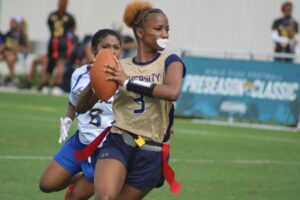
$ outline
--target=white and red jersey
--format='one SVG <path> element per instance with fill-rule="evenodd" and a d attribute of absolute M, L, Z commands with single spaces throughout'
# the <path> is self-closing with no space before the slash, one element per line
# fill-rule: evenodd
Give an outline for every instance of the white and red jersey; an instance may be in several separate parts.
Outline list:
<path fill-rule="evenodd" d="M 112 112 L 112 106 L 113 96 L 109 101 L 105 102 L 99 100 L 92 108 L 92 109 L 82 114 L 76 114 L 78 121 L 79 138 L 81 143 L 85 144 L 89 144 L 107 127 L 111 125 L 114 120 Z M 85 65 L 79 68 L 78 68 L 73 72 L 71 82 L 71 90 L 69 98 L 69 103 L 74 106 L 77 104 L 78 99 L 79 95 L 83 89 L 87 86 L 90 81 L 90 74 L 89 65 Z"/>

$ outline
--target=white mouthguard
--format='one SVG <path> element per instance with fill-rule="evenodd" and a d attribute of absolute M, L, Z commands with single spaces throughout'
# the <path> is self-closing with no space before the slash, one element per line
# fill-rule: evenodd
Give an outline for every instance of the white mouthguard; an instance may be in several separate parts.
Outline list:
<path fill-rule="evenodd" d="M 168 46 L 169 42 L 169 40 L 167 39 L 157 39 L 156 42 L 158 46 L 164 49 Z"/>

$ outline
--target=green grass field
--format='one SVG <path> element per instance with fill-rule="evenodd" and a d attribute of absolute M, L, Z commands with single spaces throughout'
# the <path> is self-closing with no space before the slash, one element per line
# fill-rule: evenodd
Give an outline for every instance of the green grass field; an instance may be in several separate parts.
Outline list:
<path fill-rule="evenodd" d="M 144 199 L 155 200 L 166 200 L 171 199 L 194 200 L 300 200 L 300 132 L 292 132 L 265 130 L 224 126 L 196 124 L 186 120 L 176 119 L 175 124 L 175 135 L 172 142 L 171 164 L 176 172 L 177 178 L 182 184 L 182 191 L 180 195 L 175 197 L 170 193 L 166 184 L 161 188 L 154 191 Z M 46 194 L 40 192 L 38 187 L 39 177 L 53 155 L 57 152 L 60 147 L 58 143 L 59 117 L 64 116 L 67 103 L 67 97 L 59 97 L 28 94 L 17 94 L 0 92 L 0 200 L 44 200 L 63 199 L 64 191 L 56 193 Z M 72 125 L 72 131 L 76 129 L 76 124 Z"/>

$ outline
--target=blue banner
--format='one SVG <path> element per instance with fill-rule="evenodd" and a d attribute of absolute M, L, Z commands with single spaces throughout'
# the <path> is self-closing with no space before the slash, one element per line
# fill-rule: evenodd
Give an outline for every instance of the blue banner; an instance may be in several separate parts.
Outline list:
<path fill-rule="evenodd" d="M 187 68 L 187 72 L 176 108 L 176 112 L 177 116 L 192 117 L 233 117 L 253 121 L 277 123 L 294 126 L 298 121 L 300 109 L 300 102 L 299 98 L 300 92 L 300 65 L 281 62 L 268 62 L 254 61 L 232 60 L 217 59 L 194 57 L 184 57 L 183 59 Z"/>

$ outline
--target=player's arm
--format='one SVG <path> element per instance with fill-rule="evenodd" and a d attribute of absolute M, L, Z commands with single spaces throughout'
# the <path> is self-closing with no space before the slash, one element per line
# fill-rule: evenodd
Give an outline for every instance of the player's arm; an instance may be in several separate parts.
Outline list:
<path fill-rule="evenodd" d="M 70 103 L 69 103 L 67 108 L 66 117 L 62 118 L 61 116 L 60 121 L 60 133 L 58 142 L 61 144 L 64 140 L 65 141 L 68 136 L 68 132 L 71 126 L 72 122 L 76 115 L 74 106 Z"/>
<path fill-rule="evenodd" d="M 74 119 L 76 115 L 75 107 L 71 104 L 69 103 L 68 107 L 67 108 L 66 117 L 68 117 L 73 120 L 74 120 Z"/>
<path fill-rule="evenodd" d="M 92 108 L 98 100 L 98 99 L 95 95 L 93 91 L 90 82 L 80 94 L 78 98 L 78 101 L 76 105 L 75 109 L 77 113 L 84 113 Z"/>
<path fill-rule="evenodd" d="M 111 67 L 106 65 L 105 71 L 110 73 L 113 75 L 106 78 L 108 80 L 112 80 L 116 81 L 125 88 L 129 91 L 141 94 L 148 96 L 166 100 L 171 101 L 176 101 L 179 96 L 183 78 L 184 68 L 183 62 L 176 61 L 169 64 L 166 71 L 166 81 L 162 84 L 155 84 L 142 81 L 134 80 L 129 80 L 128 77 L 121 68 L 120 65 L 116 68 Z"/>
<path fill-rule="evenodd" d="M 75 107 L 77 95 L 76 91 L 72 90 L 71 91 L 69 97 L 69 101 L 66 113 L 66 115 L 63 119 L 63 117 L 60 118 L 60 130 L 59 141 L 57 142 L 62 143 L 68 136 L 68 132 L 71 126 L 73 120 L 76 116 L 76 112 Z M 76 73 L 76 69 L 75 71 L 72 75 L 71 82 L 71 88 L 74 88 L 74 85 L 77 83 L 78 79 L 78 73 Z"/>
<path fill-rule="evenodd" d="M 171 101 L 175 101 L 177 100 L 179 96 L 183 78 L 183 75 L 184 67 L 182 63 L 177 61 L 170 64 L 167 69 L 166 74 L 166 80 L 164 84 L 153 84 L 154 86 L 152 94 L 152 96 L 158 98 Z"/>

